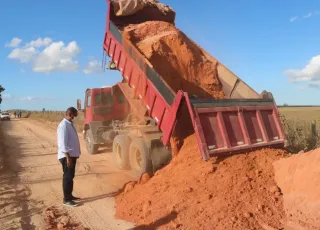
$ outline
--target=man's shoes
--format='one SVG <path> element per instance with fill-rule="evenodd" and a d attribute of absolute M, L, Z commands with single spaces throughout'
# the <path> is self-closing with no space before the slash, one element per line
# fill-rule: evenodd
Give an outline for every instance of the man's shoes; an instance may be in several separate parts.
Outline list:
<path fill-rule="evenodd" d="M 71 200 L 80 200 L 81 198 L 73 196 L 71 196 Z"/>
<path fill-rule="evenodd" d="M 71 200 L 72 201 L 64 201 L 63 205 L 67 206 L 71 206 L 74 207 L 78 206 L 78 204 Z"/>

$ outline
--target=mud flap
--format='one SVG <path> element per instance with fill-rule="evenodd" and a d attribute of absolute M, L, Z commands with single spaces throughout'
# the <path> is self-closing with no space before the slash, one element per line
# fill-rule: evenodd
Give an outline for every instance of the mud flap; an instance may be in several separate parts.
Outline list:
<path fill-rule="evenodd" d="M 154 173 L 165 166 L 171 161 L 172 157 L 171 151 L 170 151 L 165 148 L 160 140 L 153 140 L 151 145 L 150 156 L 152 162 L 153 168 L 153 173 Z"/>

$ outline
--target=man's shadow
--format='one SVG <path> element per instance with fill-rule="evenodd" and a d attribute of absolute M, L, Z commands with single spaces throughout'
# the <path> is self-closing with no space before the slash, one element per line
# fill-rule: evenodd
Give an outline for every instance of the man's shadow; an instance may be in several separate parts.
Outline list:
<path fill-rule="evenodd" d="M 163 225 L 167 224 L 177 218 L 177 213 L 176 211 L 172 211 L 171 213 L 166 216 L 165 216 L 161 218 L 149 225 L 141 225 L 127 230 L 154 230 L 158 228 Z"/>
<path fill-rule="evenodd" d="M 98 200 L 106 198 L 115 197 L 119 195 L 123 192 L 124 192 L 126 185 L 135 181 L 130 181 L 126 183 L 125 183 L 122 188 L 116 191 L 109 193 L 96 196 L 92 197 L 84 198 L 80 200 L 77 202 L 78 206 L 80 206 L 86 203 L 92 202 Z"/>
<path fill-rule="evenodd" d="M 170 222 L 175 219 L 176 219 L 177 215 L 177 213 L 176 211 L 172 211 L 171 213 L 166 216 L 163 217 L 149 225 L 141 225 L 127 230 L 151 230 L 156 229 L 161 226 Z M 106 194 L 101 195 L 87 198 L 81 199 L 78 203 L 77 201 L 78 206 L 84 205 L 84 204 L 88 202 L 92 202 L 98 200 L 106 198 L 115 197 L 121 194 L 124 190 L 127 184 L 132 182 L 133 181 L 129 181 L 120 189 L 117 191 Z"/>
<path fill-rule="evenodd" d="M 115 197 L 121 193 L 121 191 L 115 191 L 117 192 L 107 193 L 109 194 L 104 194 L 92 197 L 84 198 L 80 200 L 77 202 L 78 206 L 81 206 L 85 204 L 86 203 L 92 202 L 98 200 L 106 198 Z"/>

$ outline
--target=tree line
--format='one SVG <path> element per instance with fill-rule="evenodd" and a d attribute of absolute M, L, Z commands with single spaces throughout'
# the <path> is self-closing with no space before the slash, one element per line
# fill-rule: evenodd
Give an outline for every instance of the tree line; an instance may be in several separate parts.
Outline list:
<path fill-rule="evenodd" d="M 2 92 L 6 90 L 4 89 L 6 88 L 2 87 L 2 85 L 0 85 L 0 105 L 2 102 Z"/>

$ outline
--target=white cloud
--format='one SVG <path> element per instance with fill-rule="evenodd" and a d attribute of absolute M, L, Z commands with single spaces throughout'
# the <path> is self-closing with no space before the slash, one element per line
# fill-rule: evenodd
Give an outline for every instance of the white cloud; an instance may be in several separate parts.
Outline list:
<path fill-rule="evenodd" d="M 3 94 L 2 95 L 2 99 L 7 100 L 11 99 L 13 97 L 9 94 L 5 94 L 7 93 Z"/>
<path fill-rule="evenodd" d="M 284 76 L 285 74 L 288 78 L 290 82 L 302 82 L 315 81 L 320 80 L 320 55 L 313 57 L 305 67 L 301 69 L 289 69 L 284 72 Z"/>
<path fill-rule="evenodd" d="M 319 15 L 320 12 L 319 11 L 315 11 L 313 12 L 309 12 L 308 14 L 301 16 L 294 16 L 290 18 L 290 22 L 293 22 L 300 19 L 307 19 L 317 15 Z"/>
<path fill-rule="evenodd" d="M 77 70 L 79 65 L 77 61 L 73 59 L 75 57 L 79 55 L 80 51 L 79 47 L 75 41 L 70 42 L 67 46 L 61 41 L 59 42 L 55 42 L 51 44 L 42 51 L 35 59 L 33 65 L 33 72 L 42 72 L 47 73 L 59 71 L 68 72 Z"/>
<path fill-rule="evenodd" d="M 32 60 L 32 59 L 38 52 L 38 50 L 33 47 L 30 47 L 26 48 L 15 48 L 8 56 L 9 59 L 17 59 L 22 63 L 26 63 Z"/>
<path fill-rule="evenodd" d="M 11 52 L 8 56 L 9 59 L 15 59 L 20 61 L 20 63 L 31 63 L 33 72 L 41 72 L 45 73 L 58 72 L 64 72 L 77 71 L 79 67 L 78 61 L 74 59 L 80 54 L 80 49 L 76 41 L 73 41 L 67 44 L 67 45 L 62 41 L 53 42 L 52 38 L 47 37 L 43 38 L 39 38 L 35 40 L 26 43 L 20 48 L 17 47 L 11 51 Z M 17 41 L 15 39 L 15 45 L 22 43 Z M 25 72 L 22 68 L 20 70 L 22 73 Z M 9 46 L 13 48 L 13 44 L 8 44 L 12 46 Z"/>
<path fill-rule="evenodd" d="M 101 63 L 98 62 L 100 61 L 95 60 L 91 60 L 84 69 L 83 72 L 86 74 L 102 74 L 103 72 L 103 68 L 101 67 Z"/>
<path fill-rule="evenodd" d="M 25 44 L 27 45 L 24 46 L 29 47 L 46 47 L 52 43 L 52 39 L 47 37 L 45 38 L 39 38 L 36 40 L 31 41 Z"/>
<path fill-rule="evenodd" d="M 43 97 L 35 96 L 26 96 L 22 97 L 19 97 L 18 99 L 19 101 L 30 102 L 34 102 L 47 101 L 51 101 L 56 99 L 54 98 Z"/>
<path fill-rule="evenodd" d="M 34 100 L 34 97 L 32 96 L 27 96 L 23 97 L 20 97 L 19 100 L 22 101 L 30 101 Z"/>
<path fill-rule="evenodd" d="M 298 90 L 303 91 L 309 89 L 319 89 L 320 87 L 320 82 L 315 82 L 317 83 L 310 83 L 305 86 L 299 87 Z"/>
<path fill-rule="evenodd" d="M 25 69 L 20 68 L 20 72 L 23 73 L 27 72 L 25 70 Z"/>
<path fill-rule="evenodd" d="M 8 43 L 4 46 L 14 48 L 19 46 L 21 44 L 22 40 L 19 38 L 15 37 L 9 42 L 11 43 Z"/>
<path fill-rule="evenodd" d="M 311 88 L 320 88 L 320 83 L 312 83 L 308 84 L 308 87 Z"/>
<path fill-rule="evenodd" d="M 306 15 L 302 17 L 304 18 L 308 18 L 312 17 L 313 13 L 310 12 Z"/>
<path fill-rule="evenodd" d="M 6 94 L 2 94 L 2 99 L 7 100 L 21 101 L 26 102 L 32 102 L 49 101 L 56 100 L 56 98 L 49 97 L 33 96 L 21 96 L 21 97 L 10 95 L 12 94 L 4 93 Z"/>
<path fill-rule="evenodd" d="M 290 22 L 292 22 L 296 21 L 298 17 L 296 16 L 290 18 Z"/>
<path fill-rule="evenodd" d="M 307 90 L 309 88 L 307 86 L 303 86 L 298 88 L 297 89 L 297 90 L 302 91 Z"/>

